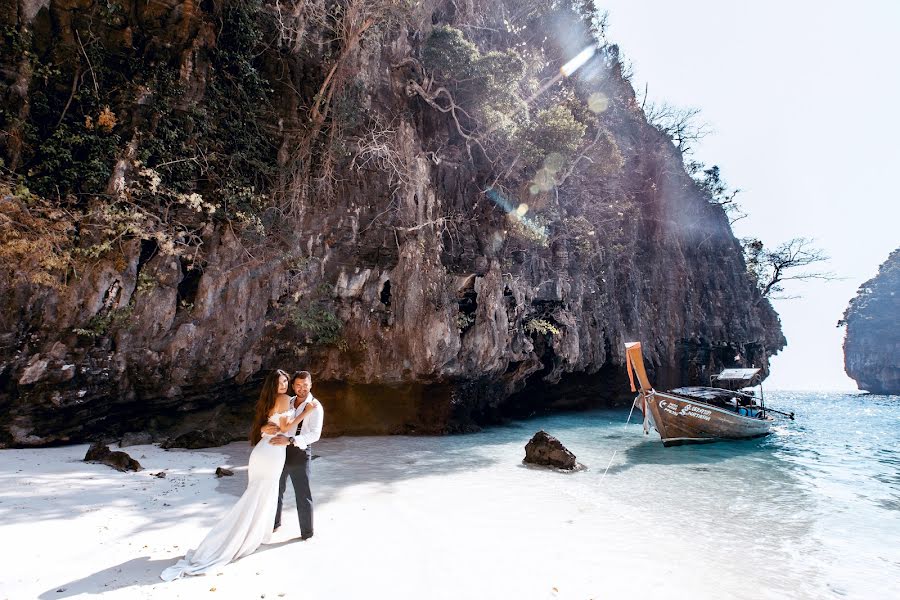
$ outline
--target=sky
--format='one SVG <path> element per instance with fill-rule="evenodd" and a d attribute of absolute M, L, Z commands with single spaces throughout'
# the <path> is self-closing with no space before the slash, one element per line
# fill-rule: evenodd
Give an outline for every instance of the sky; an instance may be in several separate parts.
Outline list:
<path fill-rule="evenodd" d="M 737 199 L 749 216 L 733 225 L 737 237 L 759 237 L 769 248 L 794 237 L 810 237 L 831 259 L 824 267 L 843 279 L 833 281 L 787 282 L 785 293 L 802 297 L 774 302 L 789 345 L 772 359 L 766 389 L 829 390 L 857 390 L 855 382 L 844 373 L 842 345 L 845 329 L 835 327 L 860 285 L 876 275 L 879 266 L 900 243 L 897 179 L 891 174 L 900 168 L 900 0 L 860 0 L 856 2 L 760 0 L 744 3 L 707 0 L 597 0 L 598 8 L 608 11 L 608 40 L 620 45 L 620 56 L 632 66 L 634 87 L 640 95 L 647 85 L 649 100 L 700 109 L 700 117 L 713 131 L 700 142 L 695 155 L 703 163 L 719 165 L 728 185 L 742 190 Z"/>

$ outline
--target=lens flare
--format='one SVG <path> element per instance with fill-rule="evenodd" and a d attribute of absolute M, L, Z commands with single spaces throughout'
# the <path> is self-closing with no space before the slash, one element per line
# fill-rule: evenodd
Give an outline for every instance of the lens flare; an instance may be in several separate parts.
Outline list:
<path fill-rule="evenodd" d="M 525 203 L 520 203 L 514 207 L 512 202 L 494 189 L 491 188 L 486 191 L 486 195 L 499 207 L 505 211 L 507 219 L 512 223 L 514 227 L 525 233 L 530 238 L 543 244 L 546 244 L 548 237 L 546 227 L 538 224 L 533 220 L 525 216 L 530 207 Z"/>
<path fill-rule="evenodd" d="M 550 191 L 556 184 L 555 172 L 551 171 L 546 168 L 542 168 L 537 171 L 533 180 L 533 184 L 537 186 L 540 191 Z"/>
<path fill-rule="evenodd" d="M 559 69 L 560 73 L 564 76 L 568 77 L 576 71 L 588 61 L 595 54 L 597 49 L 596 46 L 591 46 L 583 50 Z"/>
<path fill-rule="evenodd" d="M 494 252 L 499 252 L 502 248 L 505 241 L 505 236 L 506 232 L 505 230 L 501 232 L 494 231 L 491 237 L 491 242 L 492 248 Z"/>
<path fill-rule="evenodd" d="M 544 162 L 544 168 L 553 173 L 560 171 L 565 161 L 563 155 L 557 152 L 551 152 L 546 158 Z"/>

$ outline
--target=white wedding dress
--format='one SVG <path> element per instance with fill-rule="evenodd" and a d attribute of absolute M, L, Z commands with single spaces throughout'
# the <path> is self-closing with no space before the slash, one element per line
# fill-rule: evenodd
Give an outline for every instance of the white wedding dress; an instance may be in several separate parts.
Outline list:
<path fill-rule="evenodd" d="M 275 446 L 268 442 L 273 436 L 264 434 L 250 454 L 248 470 L 248 487 L 241 497 L 220 522 L 214 526 L 195 550 L 190 551 L 176 564 L 164 570 L 159 577 L 166 581 L 171 581 L 183 575 L 203 574 L 252 553 L 271 538 L 278 498 L 279 479 L 285 463 L 285 446 Z M 286 417 L 290 420 L 295 417 L 295 409 L 271 415 L 269 421 L 277 425 L 279 418 Z"/>

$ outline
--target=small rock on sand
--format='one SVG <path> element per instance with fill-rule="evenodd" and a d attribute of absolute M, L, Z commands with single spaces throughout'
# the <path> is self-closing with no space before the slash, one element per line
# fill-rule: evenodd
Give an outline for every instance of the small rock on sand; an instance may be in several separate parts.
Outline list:
<path fill-rule="evenodd" d="M 526 455 L 522 462 L 526 463 L 556 468 L 568 471 L 581 470 L 585 467 L 577 462 L 574 454 L 570 451 L 557 439 L 540 429 L 525 446 Z"/>

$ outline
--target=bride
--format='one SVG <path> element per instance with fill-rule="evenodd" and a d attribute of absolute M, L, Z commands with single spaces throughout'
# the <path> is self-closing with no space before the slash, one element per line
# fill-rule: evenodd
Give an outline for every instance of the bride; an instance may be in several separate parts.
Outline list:
<path fill-rule="evenodd" d="M 268 441 L 274 436 L 261 433 L 261 427 L 268 422 L 275 424 L 282 433 L 287 431 L 315 409 L 315 401 L 298 414 L 291 407 L 291 398 L 287 395 L 289 375 L 280 369 L 268 374 L 256 405 L 256 412 L 249 438 L 254 447 L 250 455 L 248 471 L 248 486 L 243 495 L 219 523 L 214 526 L 195 550 L 187 552 L 184 558 L 162 572 L 161 579 L 171 581 L 183 575 L 194 575 L 204 573 L 250 554 L 271 537 L 278 496 L 279 479 L 285 462 L 285 446 L 272 445 Z"/>

